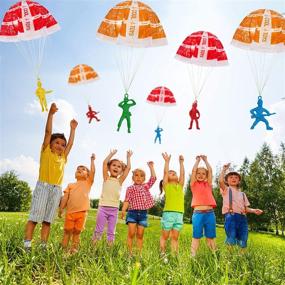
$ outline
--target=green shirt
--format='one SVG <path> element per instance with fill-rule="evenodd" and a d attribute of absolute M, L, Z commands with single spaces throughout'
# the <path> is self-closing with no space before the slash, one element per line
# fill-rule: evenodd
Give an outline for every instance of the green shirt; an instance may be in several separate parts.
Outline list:
<path fill-rule="evenodd" d="M 178 183 L 168 183 L 163 187 L 165 194 L 165 204 L 163 212 L 164 211 L 172 211 L 177 212 L 184 213 L 184 196 L 183 187 Z"/>

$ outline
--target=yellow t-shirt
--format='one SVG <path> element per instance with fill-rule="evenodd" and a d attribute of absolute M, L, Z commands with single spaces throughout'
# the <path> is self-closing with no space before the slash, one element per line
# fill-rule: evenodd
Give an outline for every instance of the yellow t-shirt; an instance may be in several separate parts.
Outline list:
<path fill-rule="evenodd" d="M 163 187 L 165 194 L 165 204 L 163 212 L 164 211 L 172 211 L 177 212 L 184 213 L 184 196 L 183 187 L 178 183 L 168 183 Z"/>
<path fill-rule="evenodd" d="M 51 153 L 50 145 L 48 145 L 44 150 L 42 147 L 40 158 L 39 181 L 44 182 L 46 182 L 53 185 L 59 185 L 59 187 L 62 183 L 63 178 L 64 174 L 64 167 L 66 163 L 67 159 L 66 159 L 65 155 L 60 156 L 52 152 Z"/>

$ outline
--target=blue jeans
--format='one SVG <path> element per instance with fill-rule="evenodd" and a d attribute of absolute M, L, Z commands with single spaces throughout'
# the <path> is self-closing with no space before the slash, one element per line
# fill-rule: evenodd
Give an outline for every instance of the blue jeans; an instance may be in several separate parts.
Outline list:
<path fill-rule="evenodd" d="M 226 239 L 225 243 L 229 245 L 238 245 L 243 248 L 247 247 L 248 231 L 248 226 L 247 219 L 246 215 L 239 214 L 237 213 L 228 213 L 226 214 L 225 215 L 225 223 Z"/>
<path fill-rule="evenodd" d="M 129 210 L 126 217 L 126 224 L 131 223 L 135 223 L 141 226 L 146 227 L 148 226 L 147 221 L 147 210 Z"/>
<path fill-rule="evenodd" d="M 216 236 L 216 219 L 214 211 L 206 212 L 195 212 L 195 210 L 192 217 L 193 231 L 193 238 L 199 239 L 203 237 L 203 231 L 206 238 L 215 238 Z"/>

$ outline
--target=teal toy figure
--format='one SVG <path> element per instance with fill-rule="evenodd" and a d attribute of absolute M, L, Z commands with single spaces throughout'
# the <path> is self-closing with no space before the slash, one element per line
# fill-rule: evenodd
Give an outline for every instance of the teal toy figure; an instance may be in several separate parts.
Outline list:
<path fill-rule="evenodd" d="M 128 110 L 132 107 L 136 105 L 136 103 L 133 99 L 129 99 L 128 96 L 127 92 L 124 96 L 124 100 L 119 103 L 118 106 L 123 109 L 122 114 L 118 123 L 118 126 L 117 131 L 119 131 L 121 127 L 123 120 L 126 119 L 127 121 L 128 134 L 129 133 L 131 133 L 131 112 Z"/>
<path fill-rule="evenodd" d="M 161 132 L 164 130 L 158 126 L 157 127 L 155 130 L 156 136 L 154 142 L 155 144 L 157 140 L 159 140 L 159 144 L 161 144 Z"/>
<path fill-rule="evenodd" d="M 269 126 L 269 124 L 268 120 L 264 117 L 269 116 L 276 114 L 277 113 L 271 113 L 266 109 L 263 107 L 263 103 L 262 96 L 258 96 L 257 107 L 250 110 L 251 116 L 251 118 L 255 119 L 251 127 L 251 129 L 254 129 L 256 125 L 260 122 L 261 122 L 265 123 L 266 127 L 266 130 L 273 130 L 273 128 Z"/>

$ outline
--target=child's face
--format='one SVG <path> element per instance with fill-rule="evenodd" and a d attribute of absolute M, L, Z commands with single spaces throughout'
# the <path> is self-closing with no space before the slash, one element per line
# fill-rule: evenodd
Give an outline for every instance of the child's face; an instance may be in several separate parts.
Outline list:
<path fill-rule="evenodd" d="M 197 181 L 201 182 L 206 180 L 207 178 L 207 173 L 206 169 L 202 168 L 198 168 L 196 172 L 196 177 Z"/>
<path fill-rule="evenodd" d="M 116 161 L 114 161 L 110 164 L 109 169 L 111 176 L 112 177 L 117 177 L 122 173 L 123 169 L 121 162 L 114 160 Z"/>
<path fill-rule="evenodd" d="M 172 170 L 171 169 L 168 173 L 168 181 L 171 182 L 177 182 L 178 181 L 178 177 L 176 172 Z"/>
<path fill-rule="evenodd" d="M 65 150 L 66 146 L 66 144 L 65 140 L 64 140 L 60 138 L 58 138 L 54 139 L 50 144 L 50 147 L 51 151 L 57 154 L 58 155 L 62 155 Z"/>
<path fill-rule="evenodd" d="M 78 166 L 75 173 L 75 178 L 78 180 L 86 180 L 88 177 L 88 171 L 86 167 L 82 166 Z"/>
<path fill-rule="evenodd" d="M 238 186 L 240 182 L 240 179 L 238 175 L 232 174 L 234 175 L 230 175 L 227 177 L 227 181 L 225 182 L 227 182 L 229 186 Z"/>
<path fill-rule="evenodd" d="M 145 174 L 141 171 L 136 171 L 133 173 L 133 177 L 132 177 L 134 184 L 140 185 L 144 183 L 145 179 Z"/>

